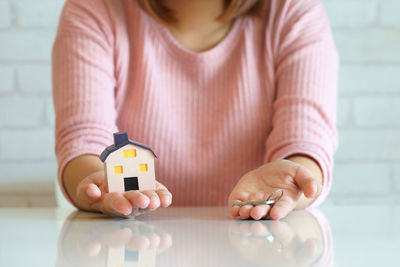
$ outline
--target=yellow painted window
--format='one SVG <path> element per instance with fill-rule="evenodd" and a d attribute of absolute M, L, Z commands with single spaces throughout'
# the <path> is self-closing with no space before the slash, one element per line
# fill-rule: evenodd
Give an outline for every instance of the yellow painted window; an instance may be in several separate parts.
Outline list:
<path fill-rule="evenodd" d="M 147 172 L 148 170 L 148 165 L 146 164 L 139 164 L 139 171 L 142 172 Z"/>
<path fill-rule="evenodd" d="M 123 166 L 114 166 L 114 173 L 117 174 L 122 174 L 123 172 Z"/>
<path fill-rule="evenodd" d="M 129 150 L 123 150 L 123 157 L 126 158 L 132 158 L 136 157 L 136 149 L 131 149 Z"/>

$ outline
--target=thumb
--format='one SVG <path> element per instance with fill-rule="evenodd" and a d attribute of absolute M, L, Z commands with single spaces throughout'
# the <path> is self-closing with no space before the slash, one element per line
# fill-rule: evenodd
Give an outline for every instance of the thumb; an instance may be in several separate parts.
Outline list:
<path fill-rule="evenodd" d="M 101 190 L 94 179 L 92 179 L 92 175 L 89 175 L 89 176 L 82 180 L 79 184 L 77 188 L 77 196 L 79 200 L 80 201 L 86 204 L 92 205 L 90 204 L 92 204 L 100 199 L 102 194 Z"/>
<path fill-rule="evenodd" d="M 101 191 L 96 184 L 91 183 L 89 184 L 84 184 L 79 186 L 78 189 L 78 196 L 79 200 L 88 204 L 91 204 L 101 198 Z"/>
<path fill-rule="evenodd" d="M 303 191 L 304 195 L 308 198 L 314 197 L 314 196 L 318 195 L 321 190 L 322 186 L 313 176 L 311 172 L 305 167 L 301 165 L 300 164 L 297 168 L 295 176 L 293 177 L 295 181 L 299 188 Z"/>

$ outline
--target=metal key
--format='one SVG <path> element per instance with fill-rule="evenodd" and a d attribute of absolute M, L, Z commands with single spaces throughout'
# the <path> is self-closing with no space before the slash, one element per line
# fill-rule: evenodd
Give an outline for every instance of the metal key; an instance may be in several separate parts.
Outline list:
<path fill-rule="evenodd" d="M 281 199 L 284 193 L 285 192 L 281 189 L 279 189 L 270 194 L 266 200 L 262 200 L 246 201 L 239 201 L 231 202 L 230 206 L 238 206 L 240 207 L 246 205 L 251 205 L 255 206 L 260 205 L 273 205 Z M 279 198 L 278 196 L 276 199 L 272 199 L 272 197 L 280 192 Z"/>

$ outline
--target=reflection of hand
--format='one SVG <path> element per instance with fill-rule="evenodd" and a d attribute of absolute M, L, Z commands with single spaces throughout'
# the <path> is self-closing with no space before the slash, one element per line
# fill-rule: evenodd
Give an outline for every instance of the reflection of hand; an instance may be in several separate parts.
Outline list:
<path fill-rule="evenodd" d="M 303 191 L 306 198 L 316 197 L 320 184 L 313 177 L 310 171 L 302 165 L 286 160 L 282 160 L 276 162 L 268 163 L 244 175 L 239 181 L 231 193 L 229 198 L 229 202 L 240 201 L 249 201 L 266 199 L 273 191 L 280 189 L 284 189 L 284 195 L 272 208 L 268 205 L 259 205 L 254 207 L 250 205 L 246 205 L 241 207 L 237 206 L 230 207 L 231 214 L 235 217 L 247 218 L 251 217 L 257 220 L 263 218 L 269 214 L 273 220 L 277 220 L 286 216 L 295 208 Z"/>
<path fill-rule="evenodd" d="M 154 231 L 146 225 L 140 222 L 133 222 L 134 228 L 143 228 L 141 229 L 134 229 L 126 227 L 118 230 L 112 228 L 114 227 L 109 227 L 108 226 L 109 230 L 105 229 L 108 227 L 101 228 L 102 235 L 94 239 L 90 242 L 85 245 L 87 246 L 86 250 L 90 256 L 94 257 L 98 255 L 102 248 L 106 247 L 111 248 L 125 247 L 128 251 L 137 251 L 145 249 L 157 249 L 158 252 L 161 252 L 169 248 L 172 244 L 172 238 L 169 234 L 165 233 L 158 233 Z M 143 224 L 138 227 L 137 223 L 138 224 Z"/>
<path fill-rule="evenodd" d="M 65 222 L 59 238 L 59 266 L 83 266 L 87 267 L 92 266 L 107 266 L 109 260 L 110 254 L 116 251 L 127 253 L 131 252 L 141 254 L 142 252 L 151 251 L 150 255 L 155 261 L 156 253 L 160 253 L 172 246 L 172 238 L 170 234 L 155 227 L 154 225 L 138 221 L 126 220 L 113 221 L 107 220 L 99 220 L 99 216 L 94 220 L 90 220 L 95 214 L 89 214 L 89 217 L 84 216 L 88 214 L 78 212 L 69 217 L 73 220 Z M 118 259 L 124 261 L 123 256 Z"/>
<path fill-rule="evenodd" d="M 136 216 L 143 212 L 144 209 L 148 209 L 152 210 L 156 209 L 160 206 L 167 207 L 172 203 L 172 195 L 165 186 L 158 182 L 156 182 L 156 190 L 138 191 L 134 190 L 121 193 L 112 192 L 108 194 L 106 190 L 107 186 L 104 171 L 99 171 L 94 173 L 93 173 L 82 180 L 77 187 L 77 192 L 78 206 L 85 209 L 101 211 L 105 214 L 112 216 L 127 217 Z"/>
<path fill-rule="evenodd" d="M 281 221 L 263 222 L 239 221 L 241 222 L 232 222 L 229 229 L 229 236 L 231 242 L 235 247 L 246 259 L 256 263 L 269 263 L 273 266 L 308 266 L 318 258 L 322 251 L 322 242 L 311 235 L 308 237 L 301 237 L 289 223 Z"/>

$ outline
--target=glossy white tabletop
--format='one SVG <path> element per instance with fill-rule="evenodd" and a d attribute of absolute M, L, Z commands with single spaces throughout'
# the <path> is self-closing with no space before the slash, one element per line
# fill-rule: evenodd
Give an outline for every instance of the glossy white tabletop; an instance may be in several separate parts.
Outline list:
<path fill-rule="evenodd" d="M 148 213 L 130 220 L 107 218 L 101 215 L 60 209 L 0 209 L 0 266 L 105 266 L 109 267 L 134 266 L 361 266 L 400 266 L 400 206 L 354 206 L 350 207 L 324 207 L 320 210 L 294 212 L 287 218 L 278 222 L 266 221 L 240 221 L 231 219 L 226 208 L 170 208 Z"/>

